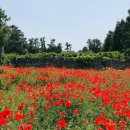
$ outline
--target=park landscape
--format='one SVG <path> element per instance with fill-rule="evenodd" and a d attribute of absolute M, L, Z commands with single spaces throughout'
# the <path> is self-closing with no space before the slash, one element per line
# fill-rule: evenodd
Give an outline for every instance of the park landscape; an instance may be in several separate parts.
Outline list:
<path fill-rule="evenodd" d="M 6 15 L 6 11 L 0 7 L 0 130 L 130 130 L 130 10 L 128 10 L 128 17 L 117 22 L 114 30 L 108 32 L 103 43 L 97 38 L 87 40 L 87 44 L 81 49 L 77 51 L 73 51 L 72 43 L 65 42 L 63 50 L 63 44 L 56 41 L 56 39 L 51 39 L 49 43 L 46 41 L 46 37 L 35 38 L 35 37 L 27 39 L 21 29 L 17 26 L 7 24 L 12 19 Z"/>

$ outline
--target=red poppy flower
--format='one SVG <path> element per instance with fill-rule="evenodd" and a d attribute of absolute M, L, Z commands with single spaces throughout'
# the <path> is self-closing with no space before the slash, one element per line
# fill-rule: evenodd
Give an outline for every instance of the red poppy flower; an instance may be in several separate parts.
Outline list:
<path fill-rule="evenodd" d="M 33 126 L 30 124 L 27 125 L 23 124 L 19 126 L 18 130 L 33 130 Z"/>
<path fill-rule="evenodd" d="M 61 106 L 61 103 L 59 102 L 55 102 L 57 101 L 53 102 L 54 106 Z"/>
<path fill-rule="evenodd" d="M 23 105 L 20 105 L 20 107 L 19 105 L 17 109 L 19 110 L 23 110 Z"/>
<path fill-rule="evenodd" d="M 51 104 L 50 103 L 46 103 L 44 107 L 44 109 L 45 111 L 49 109 L 51 106 Z"/>
<path fill-rule="evenodd" d="M 33 126 L 30 124 L 28 125 L 23 129 L 26 130 L 33 130 Z"/>
<path fill-rule="evenodd" d="M 86 119 L 83 123 L 84 126 L 88 124 L 88 120 Z"/>
<path fill-rule="evenodd" d="M 5 110 L 0 113 L 1 116 L 2 114 L 3 118 L 8 118 L 9 119 L 11 117 L 12 113 L 10 109 L 11 108 L 6 108 Z"/>
<path fill-rule="evenodd" d="M 66 116 L 66 114 L 65 113 L 61 113 L 60 116 L 61 118 Z"/>
<path fill-rule="evenodd" d="M 32 111 L 29 112 L 31 113 L 29 113 L 31 117 L 34 117 L 35 115 L 36 114 Z"/>
<path fill-rule="evenodd" d="M 63 128 L 67 126 L 67 124 L 66 120 L 63 119 L 61 120 L 57 123 L 57 128 L 59 129 Z"/>
<path fill-rule="evenodd" d="M 25 116 L 25 114 L 17 113 L 14 115 L 14 119 L 19 121 L 20 120 L 24 118 Z"/>
<path fill-rule="evenodd" d="M 77 115 L 79 113 L 79 109 L 77 108 L 73 111 L 73 115 Z"/>
<path fill-rule="evenodd" d="M 70 108 L 72 106 L 72 102 L 70 101 L 66 101 L 65 106 L 67 107 L 65 108 Z"/>

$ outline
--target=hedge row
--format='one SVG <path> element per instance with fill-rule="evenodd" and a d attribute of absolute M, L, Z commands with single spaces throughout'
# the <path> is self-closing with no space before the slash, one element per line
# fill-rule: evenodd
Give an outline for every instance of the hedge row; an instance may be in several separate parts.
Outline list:
<path fill-rule="evenodd" d="M 6 54 L 6 57 L 11 58 L 28 58 L 26 57 L 34 58 L 49 57 L 59 57 L 72 58 L 87 57 L 89 58 L 90 56 L 91 59 L 96 57 L 97 58 L 101 57 L 109 59 L 113 58 L 116 59 L 123 60 L 125 57 L 123 53 L 120 53 L 116 51 L 112 52 L 101 52 L 97 53 L 89 52 L 85 53 L 79 52 L 70 52 L 54 53 L 55 52 L 49 53 L 45 53 L 47 52 L 32 54 L 28 53 L 24 55 L 10 54 Z"/>
<path fill-rule="evenodd" d="M 12 65 L 16 67 L 20 67 L 21 66 L 23 67 L 27 66 L 44 67 L 53 66 L 58 67 L 75 68 L 85 68 L 83 69 L 90 68 L 101 69 L 106 67 L 110 67 L 124 69 L 122 68 L 130 67 L 130 62 L 126 61 L 124 54 L 117 52 L 109 52 L 91 53 L 85 53 L 67 52 L 69 53 L 66 52 L 62 53 L 46 53 L 28 54 L 24 55 L 10 54 L 6 54 L 6 58 L 10 60 L 11 64 Z"/>

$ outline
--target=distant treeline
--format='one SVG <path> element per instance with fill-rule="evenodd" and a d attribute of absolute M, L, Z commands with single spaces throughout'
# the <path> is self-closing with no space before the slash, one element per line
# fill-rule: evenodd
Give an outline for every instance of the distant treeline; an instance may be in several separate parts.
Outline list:
<path fill-rule="evenodd" d="M 57 44 L 56 39 L 52 39 L 51 38 L 50 43 L 46 43 L 46 39 L 44 36 L 40 38 L 31 38 L 27 40 L 27 38 L 25 37 L 23 32 L 15 25 L 12 25 L 10 26 L 6 23 L 11 19 L 6 15 L 4 10 L 0 8 L 0 60 L 2 60 L 2 58 L 4 55 L 4 53 L 16 53 L 20 55 L 26 54 L 29 53 L 33 54 L 45 52 L 48 53 L 52 52 L 59 53 L 64 52 L 62 51 L 71 52 L 72 50 L 72 45 L 69 43 L 67 42 L 63 44 L 65 44 L 65 48 L 63 50 L 63 45 L 62 43 L 58 43 Z M 123 53 L 128 56 L 130 56 L 130 10 L 128 10 L 128 16 L 120 21 L 118 21 L 113 31 L 109 31 L 103 43 L 97 38 L 92 39 L 88 39 L 85 46 L 78 52 L 92 52 L 96 53 L 100 52 L 117 51 Z"/>

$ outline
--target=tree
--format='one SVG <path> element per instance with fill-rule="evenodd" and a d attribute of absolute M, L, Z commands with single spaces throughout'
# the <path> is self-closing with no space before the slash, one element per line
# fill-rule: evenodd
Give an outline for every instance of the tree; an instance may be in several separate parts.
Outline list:
<path fill-rule="evenodd" d="M 126 22 L 129 23 L 130 23 L 130 8 L 128 11 L 128 17 L 126 18 Z"/>
<path fill-rule="evenodd" d="M 87 46 L 84 46 L 81 51 L 80 49 L 79 52 L 88 52 L 88 50 Z"/>
<path fill-rule="evenodd" d="M 27 42 L 25 36 L 24 38 L 24 34 L 17 26 L 13 25 L 11 26 L 10 27 L 9 40 L 7 45 L 5 47 L 5 52 L 8 53 L 15 53 L 22 54 L 26 51 L 24 50 L 27 49 Z"/>
<path fill-rule="evenodd" d="M 40 43 L 38 38 L 34 38 L 34 41 L 35 53 L 38 53 L 40 49 Z"/>
<path fill-rule="evenodd" d="M 126 21 L 124 27 L 124 31 L 122 39 L 122 41 L 121 41 L 123 45 L 123 51 L 126 52 L 127 48 L 129 51 L 130 47 L 130 10 L 128 10 L 128 18 L 127 16 Z"/>
<path fill-rule="evenodd" d="M 88 39 L 87 43 L 88 45 L 88 49 L 96 53 L 100 51 L 101 51 L 102 47 L 101 45 L 103 44 L 99 41 L 101 40 L 95 39 L 90 40 L 92 39 Z"/>
<path fill-rule="evenodd" d="M 105 39 L 103 46 L 103 51 L 111 51 L 112 46 L 113 42 L 113 34 L 115 34 L 111 31 L 109 31 Z"/>
<path fill-rule="evenodd" d="M 68 51 L 66 52 L 71 51 L 72 47 L 72 45 L 67 42 L 66 42 L 65 46 L 67 47 L 64 49 Z"/>
<path fill-rule="evenodd" d="M 57 50 L 56 51 L 57 53 L 61 53 L 62 51 L 62 43 L 59 43 L 57 46 Z"/>
<path fill-rule="evenodd" d="M 29 53 L 35 53 L 34 43 L 34 39 L 33 38 L 29 38 L 31 39 L 28 39 L 28 45 L 29 45 L 28 49 Z"/>
<path fill-rule="evenodd" d="M 56 39 L 55 41 L 55 39 L 51 39 L 50 44 L 46 44 L 48 45 L 47 52 L 51 52 L 60 53 L 62 52 L 62 43 L 58 43 L 58 45 L 55 44 Z"/>
<path fill-rule="evenodd" d="M 125 21 L 123 20 L 120 21 L 122 22 L 117 22 L 115 30 L 113 36 L 113 40 L 111 48 L 112 51 L 118 51 L 122 52 L 123 50 L 123 45 L 124 43 L 122 41 L 123 36 L 125 32 L 124 28 L 125 24 Z"/>
<path fill-rule="evenodd" d="M 55 44 L 56 39 L 51 39 L 50 44 L 52 46 L 56 45 Z"/>
<path fill-rule="evenodd" d="M 35 49 L 38 49 L 40 46 L 39 39 L 38 38 L 34 38 L 34 43 Z"/>
<path fill-rule="evenodd" d="M 46 52 L 46 48 L 45 41 L 45 37 L 41 37 L 40 40 L 41 51 L 44 52 Z"/>
<path fill-rule="evenodd" d="M 126 20 L 121 19 L 123 20 L 117 22 L 115 29 L 113 32 L 109 31 L 106 38 L 104 42 L 103 49 L 105 51 L 116 51 L 125 52 L 127 49 L 128 48 L 130 47 L 130 10 L 128 10 L 128 18 L 127 16 Z"/>
<path fill-rule="evenodd" d="M 29 53 L 34 53 L 32 54 L 39 52 L 40 48 L 39 50 L 40 44 L 39 39 L 37 38 L 31 38 L 27 40 L 29 41 L 28 42 L 29 48 L 28 49 Z"/>
<path fill-rule="evenodd" d="M 56 41 L 55 39 L 51 39 L 50 44 L 46 44 L 48 45 L 47 51 L 50 52 L 55 52 L 56 50 L 55 40 Z"/>
<path fill-rule="evenodd" d="M 130 49 L 130 32 L 128 32 L 124 34 L 122 40 L 123 45 L 123 49 L 124 53 L 129 47 Z"/>
<path fill-rule="evenodd" d="M 5 13 L 5 11 L 0 8 L 0 61 L 2 61 L 2 57 L 4 56 L 4 47 L 5 45 L 8 41 L 9 36 L 8 31 L 9 33 L 9 27 L 7 25 L 7 21 L 11 20 L 10 19 Z"/>

